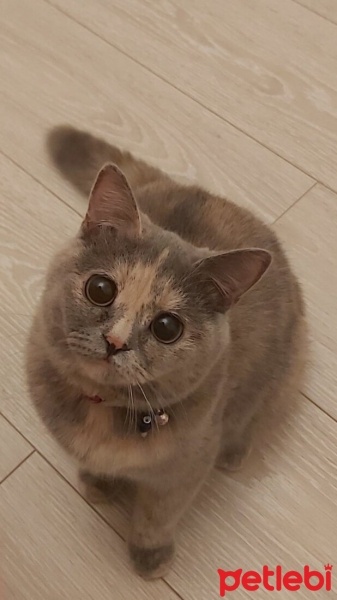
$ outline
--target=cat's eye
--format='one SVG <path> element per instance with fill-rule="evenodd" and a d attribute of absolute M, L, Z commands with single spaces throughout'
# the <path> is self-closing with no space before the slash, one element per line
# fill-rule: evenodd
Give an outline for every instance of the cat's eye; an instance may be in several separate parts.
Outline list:
<path fill-rule="evenodd" d="M 117 294 L 117 287 L 113 280 L 106 276 L 98 274 L 91 276 L 88 280 L 85 286 L 85 294 L 89 301 L 93 304 L 99 306 L 107 306 L 111 304 L 114 300 Z"/>
<path fill-rule="evenodd" d="M 180 319 L 175 315 L 171 313 L 161 313 L 152 321 L 151 326 L 151 331 L 154 336 L 158 341 L 166 344 L 170 344 L 176 342 L 181 337 L 184 328 L 182 323 Z"/>

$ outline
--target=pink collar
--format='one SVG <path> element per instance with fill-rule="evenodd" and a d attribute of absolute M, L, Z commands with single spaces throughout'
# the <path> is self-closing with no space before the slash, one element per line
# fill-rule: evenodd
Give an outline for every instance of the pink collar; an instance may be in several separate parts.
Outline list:
<path fill-rule="evenodd" d="M 87 399 L 91 402 L 95 404 L 97 404 L 103 402 L 103 400 L 100 396 L 96 395 L 94 396 L 86 396 Z"/>

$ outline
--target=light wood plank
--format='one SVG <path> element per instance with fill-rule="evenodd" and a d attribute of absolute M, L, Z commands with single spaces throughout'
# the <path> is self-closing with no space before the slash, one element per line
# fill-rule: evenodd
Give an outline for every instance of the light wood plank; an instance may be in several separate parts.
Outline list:
<path fill-rule="evenodd" d="M 178 600 L 176 596 L 163 581 L 145 583 L 131 573 L 127 562 L 124 543 L 91 509 L 45 462 L 41 457 L 34 455 L 0 487 L 0 512 L 5 551 L 2 557 L 2 569 L 5 579 L 5 600 L 93 600 L 104 600 L 134 598 L 156 600 L 161 597 L 170 600 Z"/>
<path fill-rule="evenodd" d="M 33 449 L 28 443 L 0 414 L 0 483 L 24 460 L 30 455 Z"/>
<path fill-rule="evenodd" d="M 198 0 L 154 2 L 150 0 L 88 0 L 81 5 L 75 0 L 49 0 L 54 4 L 121 49 L 188 94 L 317 179 L 337 190 L 337 172 L 335 158 L 337 141 L 337 27 L 290 0 L 210 0 L 206 6 Z M 321 0 L 312 0 L 317 6 Z"/>
<path fill-rule="evenodd" d="M 3 328 L 6 322 L 6 336 L 19 334 L 26 329 L 37 300 L 42 290 L 43 278 L 49 261 L 56 251 L 68 239 L 77 232 L 81 219 L 75 212 L 61 203 L 59 199 L 46 191 L 44 187 L 33 180 L 2 155 L 0 155 L 0 256 L 0 280 L 4 283 L 0 288 L 0 324 Z"/>
<path fill-rule="evenodd" d="M 4 0 L 1 23 L 0 51 L 3 58 L 0 63 L 2 110 L 0 114 L 0 148 L 51 189 L 82 213 L 85 209 L 85 202 L 65 184 L 48 163 L 43 143 L 46 130 L 54 124 L 68 122 L 91 131 L 133 151 L 181 180 L 200 183 L 256 211 L 270 222 L 276 218 L 311 186 L 311 179 L 149 72 L 41 0 Z M 81 3 L 81 9 L 85 10 L 89 3 Z"/>
<path fill-rule="evenodd" d="M 337 24 L 337 4 L 336 0 L 295 0 L 297 3 L 322 16 L 334 23 Z"/>
<path fill-rule="evenodd" d="M 337 378 L 337 324 L 336 305 L 337 283 L 336 261 L 337 253 L 336 227 L 337 219 L 337 195 L 323 187 L 318 185 L 281 218 L 275 226 L 276 230 L 284 241 L 303 286 L 307 300 L 308 310 L 308 320 L 311 332 L 311 345 L 310 366 L 304 392 L 332 416 L 337 420 L 337 405 L 336 400 Z"/>

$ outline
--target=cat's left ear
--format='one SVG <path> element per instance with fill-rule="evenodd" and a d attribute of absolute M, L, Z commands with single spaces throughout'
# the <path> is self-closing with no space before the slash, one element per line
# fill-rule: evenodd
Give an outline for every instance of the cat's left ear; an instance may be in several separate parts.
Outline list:
<path fill-rule="evenodd" d="M 198 262 L 194 270 L 193 274 L 203 285 L 207 287 L 207 292 L 211 301 L 213 299 L 217 310 L 221 312 L 225 311 L 238 301 L 253 285 L 257 283 L 268 268 L 272 259 L 271 254 L 265 249 L 242 249 L 210 256 Z"/>
<path fill-rule="evenodd" d="M 139 236 L 141 232 L 141 224 L 139 212 L 135 199 L 126 178 L 120 169 L 115 164 L 108 164 L 103 167 L 99 173 L 91 191 L 87 213 L 83 222 L 82 227 L 84 231 L 92 229 L 98 226 L 109 226 L 120 232 L 130 236 Z"/>

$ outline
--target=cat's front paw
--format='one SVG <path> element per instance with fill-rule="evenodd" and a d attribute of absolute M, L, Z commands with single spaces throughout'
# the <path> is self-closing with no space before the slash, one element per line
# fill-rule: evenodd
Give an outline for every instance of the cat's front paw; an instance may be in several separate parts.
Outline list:
<path fill-rule="evenodd" d="M 173 543 L 159 547 L 150 549 L 137 546 L 130 543 L 129 546 L 129 553 L 136 573 L 145 579 L 154 579 L 163 577 L 168 573 L 173 561 L 175 552 Z"/>
<path fill-rule="evenodd" d="M 251 446 L 248 444 L 239 444 L 222 450 L 222 451 L 218 456 L 216 462 L 216 467 L 222 470 L 225 470 L 231 472 L 235 472 L 241 470 L 243 466 L 251 451 Z"/>

